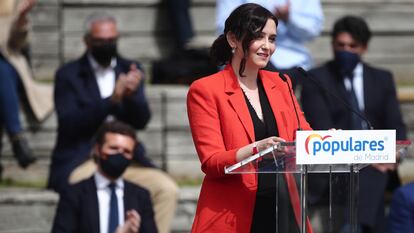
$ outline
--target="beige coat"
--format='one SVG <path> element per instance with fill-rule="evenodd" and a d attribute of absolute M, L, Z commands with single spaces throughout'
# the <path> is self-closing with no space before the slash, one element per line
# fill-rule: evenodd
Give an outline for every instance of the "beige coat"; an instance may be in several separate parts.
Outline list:
<path fill-rule="evenodd" d="M 21 53 L 21 49 L 26 45 L 28 34 L 28 25 L 22 28 L 17 28 L 12 26 L 14 23 L 16 18 L 16 12 L 17 2 L 14 0 L 0 0 L 0 53 L 6 58 L 10 64 L 12 64 L 18 73 L 22 82 L 30 107 L 35 117 L 38 121 L 42 121 L 53 111 L 53 89 L 51 85 L 41 84 L 34 81 L 32 76 L 32 72 L 25 57 Z"/>

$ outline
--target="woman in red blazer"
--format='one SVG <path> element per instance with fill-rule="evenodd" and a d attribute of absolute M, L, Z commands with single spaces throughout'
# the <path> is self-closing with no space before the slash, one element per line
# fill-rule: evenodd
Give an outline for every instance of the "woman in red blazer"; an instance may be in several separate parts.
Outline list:
<path fill-rule="evenodd" d="M 201 164 L 202 171 L 206 174 L 202 186 L 192 230 L 193 233 L 206 232 L 223 233 L 276 232 L 275 205 L 275 194 L 276 174 L 263 175 L 249 174 L 225 175 L 224 168 L 234 164 L 250 156 L 258 150 L 262 150 L 283 141 L 293 141 L 299 125 L 293 108 L 300 109 L 295 98 L 292 103 L 287 83 L 280 78 L 278 73 L 263 70 L 275 50 L 277 19 L 269 11 L 257 4 L 244 4 L 233 11 L 226 21 L 224 33 L 216 39 L 211 48 L 212 58 L 219 64 L 227 64 L 224 70 L 196 81 L 191 85 L 187 98 L 188 115 L 193 138 Z M 294 223 L 294 226 L 285 226 L 281 232 L 299 232 L 298 224 L 300 213 L 292 210 L 294 205 L 298 205 L 297 187 L 292 175 L 284 175 L 281 183 L 289 200 L 279 204 L 290 207 L 284 212 L 279 212 L 279 225 L 287 225 L 285 219 Z M 299 122 L 302 129 L 311 129 L 300 110 Z M 312 231 L 308 224 L 308 232 Z"/>

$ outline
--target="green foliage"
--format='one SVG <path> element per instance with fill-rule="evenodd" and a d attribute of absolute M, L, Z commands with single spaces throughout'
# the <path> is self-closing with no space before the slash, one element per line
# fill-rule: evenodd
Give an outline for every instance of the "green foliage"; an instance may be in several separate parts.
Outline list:
<path fill-rule="evenodd" d="M 197 178 L 183 177 L 178 177 L 180 178 L 175 178 L 175 180 L 180 187 L 187 186 L 200 186 L 202 182 L 202 178 L 198 177 Z"/>
<path fill-rule="evenodd" d="M 11 178 L 6 178 L 1 180 L 0 181 L 0 186 L 1 188 L 10 187 L 20 187 L 37 188 L 45 188 L 46 186 L 46 181 L 23 181 L 15 180 Z"/>

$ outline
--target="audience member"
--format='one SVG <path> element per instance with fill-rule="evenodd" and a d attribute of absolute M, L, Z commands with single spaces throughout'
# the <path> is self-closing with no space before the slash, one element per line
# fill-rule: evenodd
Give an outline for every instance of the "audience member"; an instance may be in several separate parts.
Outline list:
<path fill-rule="evenodd" d="M 304 112 L 313 129 L 318 130 L 324 130 L 332 128 L 343 129 L 368 129 L 368 123 L 354 113 L 340 101 L 329 94 L 326 89 L 342 98 L 353 110 L 357 111 L 366 117 L 375 129 L 396 129 L 398 141 L 406 138 L 406 129 L 403 121 L 396 94 L 396 90 L 392 75 L 389 71 L 373 67 L 362 60 L 363 55 L 368 51 L 368 43 L 371 37 L 371 32 L 366 22 L 361 18 L 353 16 L 345 16 L 335 22 L 332 33 L 332 45 L 334 59 L 308 72 L 323 88 L 310 81 L 303 81 L 303 87 L 301 99 Z M 388 187 L 395 187 L 399 185 L 399 181 L 395 164 L 374 164 L 361 170 L 359 178 L 359 199 L 358 212 L 359 227 L 362 233 L 374 232 L 381 233 L 385 230 L 384 194 Z M 315 179 L 309 178 L 310 196 L 315 197 L 315 201 L 323 201 L 323 196 L 328 194 L 328 176 L 318 175 Z"/>
<path fill-rule="evenodd" d="M 173 33 L 176 45 L 176 48 L 181 50 L 185 48 L 190 41 L 192 40 L 195 35 L 193 28 L 189 9 L 190 5 L 190 0 L 163 0 L 167 7 L 168 14 L 171 20 L 171 29 Z"/>
<path fill-rule="evenodd" d="M 85 26 L 85 35 L 84 39 L 87 49 L 84 55 L 80 58 L 63 66 L 57 71 L 55 79 L 55 103 L 58 121 L 58 135 L 57 142 L 52 155 L 48 187 L 60 192 L 64 191 L 68 184 L 77 182 L 90 176 L 97 168 L 89 157 L 92 146 L 91 140 L 94 133 L 103 122 L 114 119 L 130 124 L 136 129 L 143 129 L 147 124 L 150 118 L 150 109 L 144 93 L 144 75 L 138 62 L 127 60 L 121 57 L 117 51 L 117 42 L 119 35 L 115 18 L 105 13 L 97 13 L 91 15 L 87 20 Z M 178 188 L 174 181 L 163 172 L 155 168 L 153 164 L 145 155 L 143 144 L 139 142 L 134 152 L 134 160 L 136 164 L 129 167 L 123 177 L 131 182 L 141 185 L 149 190 L 154 204 L 156 222 L 160 232 L 164 233 L 168 232 L 175 211 Z"/>
<path fill-rule="evenodd" d="M 96 136 L 93 155 L 97 166 L 97 171 L 88 179 L 69 187 L 66 192 L 62 193 L 60 197 L 52 229 L 52 233 L 68 232 L 87 233 L 99 232 L 118 233 L 156 233 L 157 229 L 154 220 L 154 215 L 149 192 L 145 189 L 141 187 L 128 182 L 121 178 L 122 174 L 131 162 L 136 144 L 137 144 L 135 130 L 131 127 L 119 121 L 113 121 L 104 124 L 98 131 Z"/>
<path fill-rule="evenodd" d="M 292 79 L 292 83 L 296 83 L 296 69 L 291 69 L 299 66 L 309 70 L 313 64 L 312 57 L 305 45 L 319 35 L 323 28 L 324 17 L 321 4 L 319 0 L 216 0 L 217 7 L 216 18 L 216 25 L 218 33 L 223 32 L 225 20 L 233 9 L 244 3 L 250 2 L 262 5 L 274 14 L 279 19 L 279 23 L 277 30 L 276 46 L 277 52 L 271 57 L 271 61 L 266 68 L 273 71 L 287 72 Z"/>
<path fill-rule="evenodd" d="M 403 233 L 414 232 L 414 183 L 410 183 L 399 188 L 394 192 L 390 208 L 389 218 L 388 225 L 388 229 L 387 233 Z"/>
<path fill-rule="evenodd" d="M 2 0 L 0 3 L 0 101 L 0 133 L 4 128 L 12 145 L 13 154 L 17 160 L 20 167 L 25 168 L 32 164 L 36 159 L 24 135 L 22 125 L 19 119 L 19 102 L 23 103 L 23 108 L 25 111 L 29 123 L 38 123 L 44 120 L 52 110 L 52 87 L 34 82 L 31 69 L 26 58 L 22 52 L 28 45 L 29 22 L 28 15 L 37 2 L 34 0 L 23 0 L 19 2 L 12 0 Z M 2 171 L 2 167 L 0 164 L 0 178 Z M 1 154 L 1 144 L 0 146 L 0 156 Z"/>
<path fill-rule="evenodd" d="M 208 37 L 197 36 L 193 28 L 190 11 L 190 0 L 162 0 L 167 9 L 169 24 L 170 24 L 174 42 L 172 52 L 169 56 L 153 62 L 152 67 L 152 77 L 151 82 L 158 84 L 190 84 L 195 80 L 201 77 L 212 74 L 217 71 L 217 67 L 210 62 L 208 52 L 211 42 Z"/>

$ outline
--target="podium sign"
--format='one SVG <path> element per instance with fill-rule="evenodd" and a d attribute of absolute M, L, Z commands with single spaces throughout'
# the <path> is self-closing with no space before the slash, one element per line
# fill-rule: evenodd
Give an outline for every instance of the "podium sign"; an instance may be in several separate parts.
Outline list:
<path fill-rule="evenodd" d="M 359 184 L 359 171 L 371 163 L 391 163 L 395 161 L 396 151 L 405 150 L 412 143 L 408 141 L 396 141 L 396 135 L 395 130 L 367 130 L 355 131 L 339 130 L 337 131 L 297 131 L 296 142 L 283 142 L 263 150 L 239 162 L 225 167 L 225 174 L 264 174 L 268 175 L 275 174 L 275 200 L 274 207 L 276 211 L 275 221 L 276 233 L 291 232 L 285 229 L 286 226 L 298 226 L 301 233 L 309 233 L 307 226 L 308 217 L 318 222 L 313 225 L 313 232 L 327 232 L 332 233 L 337 232 L 358 233 L 358 206 Z M 294 217 L 289 218 L 287 214 L 290 210 L 285 207 L 292 199 L 296 204 L 296 208 L 300 208 L 298 218 Z M 292 187 L 297 186 L 299 199 L 294 200 L 292 196 L 286 197 L 287 186 L 293 180 Z"/>
<path fill-rule="evenodd" d="M 396 163 L 396 130 L 335 130 L 325 131 L 297 131 L 296 137 L 296 149 L 297 153 L 296 160 L 297 164 L 366 164 L 375 163 Z"/>

